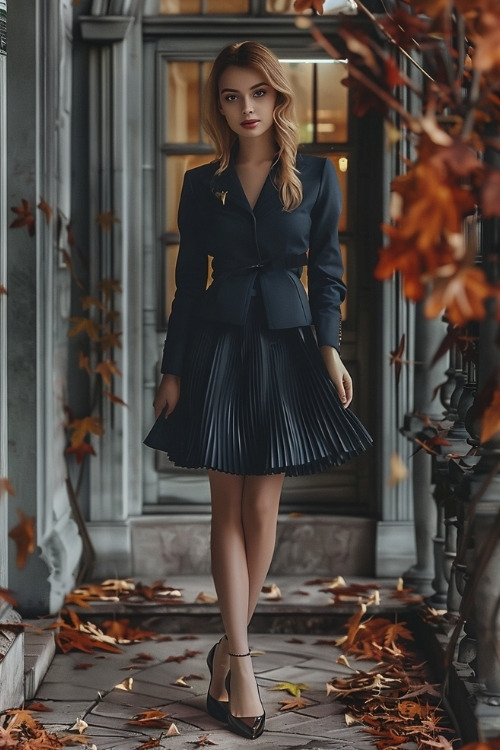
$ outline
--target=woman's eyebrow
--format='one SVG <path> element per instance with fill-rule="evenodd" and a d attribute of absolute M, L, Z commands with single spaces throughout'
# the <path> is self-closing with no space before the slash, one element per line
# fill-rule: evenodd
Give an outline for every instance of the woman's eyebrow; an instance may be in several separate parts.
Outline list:
<path fill-rule="evenodd" d="M 265 86 L 270 85 L 266 82 L 260 82 L 250 87 L 251 90 Z M 239 90 L 235 89 L 227 88 L 225 88 L 220 91 L 220 95 L 226 92 L 235 93 L 239 93 Z"/>

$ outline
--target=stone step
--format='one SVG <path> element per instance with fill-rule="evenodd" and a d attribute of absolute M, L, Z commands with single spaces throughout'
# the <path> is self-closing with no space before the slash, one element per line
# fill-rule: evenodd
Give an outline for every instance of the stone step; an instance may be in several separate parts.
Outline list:
<path fill-rule="evenodd" d="M 160 601 L 148 601 L 133 593 L 124 597 L 111 598 L 89 601 L 89 607 L 71 606 L 83 621 L 89 620 L 98 625 L 106 620 L 125 618 L 132 624 L 147 629 L 171 633 L 192 632 L 214 633 L 220 631 L 222 627 L 212 579 L 207 575 L 189 576 L 175 575 L 161 580 L 163 586 L 180 590 L 181 596 L 180 600 Z M 332 591 L 325 590 L 328 582 L 314 577 L 296 576 L 269 576 L 267 586 L 276 585 L 281 593 L 281 598 L 269 598 L 265 593 L 261 595 L 251 625 L 252 632 L 284 633 L 327 633 L 344 624 L 348 617 L 359 610 L 359 601 L 355 595 L 350 600 L 333 603 Z M 381 579 L 349 577 L 345 583 L 367 585 L 372 587 L 367 595 L 378 590 L 379 604 L 370 604 L 369 611 L 378 616 L 399 616 L 411 609 L 407 602 L 393 596 L 397 583 L 396 579 Z M 129 579 L 136 584 L 150 585 L 158 579 L 149 577 Z"/>
<path fill-rule="evenodd" d="M 19 614 L 9 607 L 3 613 L 0 620 L 0 712 L 20 706 L 23 700 L 23 647 L 24 635 L 22 630 L 8 629 L 9 624 L 14 628 L 20 624 L 21 620 Z M 2 625 L 7 626 L 3 630 Z"/>
<path fill-rule="evenodd" d="M 25 630 L 24 645 L 24 694 L 25 700 L 31 700 L 35 695 L 54 657 L 56 648 L 55 643 L 55 630 L 40 630 L 40 620 L 25 620 L 24 622 L 27 626 Z M 44 628 L 49 624 L 45 619 L 42 624 Z"/>
<path fill-rule="evenodd" d="M 276 547 L 270 572 L 270 576 L 374 576 L 376 522 L 372 519 L 355 517 L 295 514 L 280 516 L 278 521 Z M 206 515 L 189 515 L 155 516 L 151 515 L 130 519 L 131 547 L 131 573 L 133 577 L 146 576 L 161 578 L 173 576 L 206 575 L 210 570 L 210 517 Z"/>

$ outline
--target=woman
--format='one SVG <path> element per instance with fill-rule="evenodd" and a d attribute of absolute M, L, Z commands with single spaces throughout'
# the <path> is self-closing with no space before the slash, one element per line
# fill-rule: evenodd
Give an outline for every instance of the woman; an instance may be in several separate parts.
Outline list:
<path fill-rule="evenodd" d="M 340 358 L 340 306 L 345 294 L 337 232 L 341 192 L 330 160 L 297 154 L 297 129 L 293 113 L 293 94 L 276 57 L 262 44 L 249 41 L 230 45 L 219 53 L 207 84 L 204 125 L 216 148 L 216 161 L 186 172 L 179 208 L 180 247 L 176 270 L 176 290 L 164 350 L 161 381 L 153 404 L 157 420 L 145 443 L 166 452 L 177 466 L 208 469 L 212 503 L 211 564 L 226 635 L 211 649 L 207 660 L 211 675 L 206 709 L 235 732 L 252 740 L 263 733 L 265 716 L 250 660 L 247 630 L 272 559 L 279 503 L 284 476 L 309 474 L 339 464 L 363 451 L 372 440 L 348 407 L 352 398 L 352 381 Z M 300 280 L 303 265 L 308 265 L 308 296 Z M 212 257 L 212 281 L 207 290 L 208 256 Z"/>

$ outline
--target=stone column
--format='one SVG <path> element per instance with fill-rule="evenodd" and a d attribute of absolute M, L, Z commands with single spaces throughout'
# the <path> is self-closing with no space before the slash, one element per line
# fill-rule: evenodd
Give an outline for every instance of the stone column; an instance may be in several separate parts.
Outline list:
<path fill-rule="evenodd" d="M 23 633 L 16 634 L 3 631 L 0 635 L 0 712 L 21 704 L 24 696 L 23 651 Z M 6 191 L 7 165 L 6 161 L 7 147 L 6 119 L 7 83 L 6 40 L 0 27 L 0 286 L 7 289 L 7 196 Z M 7 353 L 8 349 L 7 334 L 7 296 L 0 291 L 0 479 L 8 477 L 7 442 Z M 0 587 L 7 588 L 9 584 L 7 551 L 8 547 L 8 493 L 0 487 Z M 8 602 L 0 597 L 0 630 L 2 623 L 19 622 L 20 618 L 18 614 Z M 4 21 L 5 3 L 0 2 L 0 24 Z"/>
<path fill-rule="evenodd" d="M 79 17 L 83 41 L 89 45 L 89 249 L 90 278 L 92 290 L 104 278 L 116 278 L 123 292 L 115 296 L 114 306 L 120 313 L 122 349 L 114 349 L 113 356 L 123 376 L 115 379 L 116 394 L 126 402 L 127 407 L 117 406 L 103 399 L 98 413 L 103 416 L 105 431 L 103 437 L 95 441 L 97 455 L 90 463 L 90 481 L 89 532 L 97 554 L 96 576 L 113 574 L 128 575 L 130 571 L 130 537 L 128 519 L 142 513 L 142 446 L 138 436 L 142 436 L 142 250 L 144 240 L 142 236 L 142 32 L 140 18 L 131 11 L 129 15 L 115 16 L 97 15 Z M 117 219 L 110 232 L 103 232 L 95 221 L 97 215 L 112 211 Z"/>
<path fill-rule="evenodd" d="M 24 571 L 16 567 L 14 543 L 9 542 L 9 585 L 14 591 L 23 615 L 57 611 L 74 582 L 81 550 L 81 542 L 71 511 L 66 485 L 64 413 L 70 276 L 60 261 L 59 252 L 64 236 L 62 231 L 69 206 L 71 162 L 70 158 L 72 17 L 72 0 L 16 0 L 9 15 L 8 96 L 8 140 L 7 157 L 9 206 L 19 206 L 22 199 L 28 200 L 37 219 L 35 235 L 31 237 L 25 228 L 8 230 L 8 354 L 7 358 L 8 396 L 9 474 L 17 495 L 10 504 L 9 522 L 11 527 L 18 523 L 17 507 L 27 516 L 35 518 L 37 549 L 28 559 Z M 36 207 L 43 198 L 51 207 L 54 215 L 49 222 Z"/>

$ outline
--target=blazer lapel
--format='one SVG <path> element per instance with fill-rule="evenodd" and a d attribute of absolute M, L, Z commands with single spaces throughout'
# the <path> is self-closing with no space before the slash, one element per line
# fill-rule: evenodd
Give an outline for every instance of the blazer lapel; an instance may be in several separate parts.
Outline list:
<path fill-rule="evenodd" d="M 279 191 L 274 182 L 276 167 L 272 167 L 263 186 L 254 208 L 254 214 L 260 218 L 270 213 L 283 210 L 283 206 L 280 198 Z"/>
<path fill-rule="evenodd" d="M 237 175 L 233 160 L 231 159 L 226 170 L 218 175 L 214 175 L 211 182 L 212 193 L 225 205 L 229 202 L 233 204 L 235 203 L 245 210 L 251 212 L 253 212 L 249 204 Z"/>

